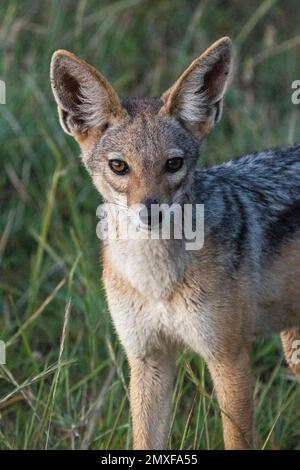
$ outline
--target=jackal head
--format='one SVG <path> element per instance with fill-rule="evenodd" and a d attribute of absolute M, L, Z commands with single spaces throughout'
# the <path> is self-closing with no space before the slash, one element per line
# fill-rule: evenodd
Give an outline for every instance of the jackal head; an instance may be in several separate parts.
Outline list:
<path fill-rule="evenodd" d="M 125 198 L 128 206 L 135 204 L 166 203 L 180 202 L 191 186 L 198 156 L 200 144 L 209 131 L 221 116 L 223 98 L 229 79 L 232 66 L 232 51 L 230 38 L 225 37 L 216 42 L 192 62 L 177 80 L 160 98 L 146 99 L 120 99 L 114 89 L 103 76 L 91 66 L 68 51 L 59 50 L 54 53 L 51 64 L 51 80 L 52 88 L 58 107 L 60 122 L 65 132 L 73 136 L 80 146 L 83 161 L 93 180 L 94 184 L 106 201 L 117 203 Z"/>

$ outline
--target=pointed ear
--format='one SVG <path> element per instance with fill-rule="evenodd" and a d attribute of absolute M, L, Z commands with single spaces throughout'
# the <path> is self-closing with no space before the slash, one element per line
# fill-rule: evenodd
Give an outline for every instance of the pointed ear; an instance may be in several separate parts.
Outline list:
<path fill-rule="evenodd" d="M 232 69 L 232 47 L 230 38 L 224 37 L 215 43 L 196 59 L 192 63 L 178 79 L 172 87 L 163 94 L 162 99 L 164 104 L 160 112 L 177 118 L 196 138 L 201 139 L 221 117 L 223 97 L 226 90 Z"/>
<path fill-rule="evenodd" d="M 71 135 L 81 144 L 87 140 L 100 136 L 111 123 L 122 118 L 124 114 L 120 101 L 115 91 L 103 76 L 91 66 L 68 51 L 58 50 L 53 54 L 51 62 L 50 76 L 52 89 L 58 108 L 60 122 L 65 132 Z"/>

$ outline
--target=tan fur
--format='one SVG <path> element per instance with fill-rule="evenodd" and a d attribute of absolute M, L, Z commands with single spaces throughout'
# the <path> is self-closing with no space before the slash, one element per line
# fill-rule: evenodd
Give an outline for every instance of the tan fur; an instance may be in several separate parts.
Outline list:
<path fill-rule="evenodd" d="M 93 67 L 70 52 L 63 50 L 58 50 L 53 54 L 51 62 L 50 77 L 53 93 L 57 101 L 60 120 L 62 126 L 65 131 L 74 137 L 81 146 L 83 152 L 86 152 L 96 140 L 100 138 L 101 134 L 101 124 L 112 123 L 120 120 L 124 117 L 125 112 L 122 108 L 118 95 L 105 78 Z M 88 129 L 83 130 L 75 126 L 69 129 L 66 125 L 64 117 L 66 111 L 70 109 L 74 116 L 81 106 L 86 117 L 90 113 L 91 124 Z M 63 85 L 65 80 L 69 80 L 69 89 L 66 94 Z M 88 100 L 84 93 L 92 93 Z M 74 100 L 69 100 L 73 92 Z M 73 75 L 67 71 L 70 67 Z M 92 83 L 95 87 L 92 91 Z M 79 102 L 82 97 L 82 103 Z M 86 111 L 89 107 L 89 113 Z"/>
<path fill-rule="evenodd" d="M 171 410 L 171 400 L 173 389 L 172 389 L 175 366 L 174 351 L 166 349 L 164 352 L 159 351 L 155 352 L 143 359 L 129 359 L 129 363 L 131 370 L 130 395 L 134 435 L 133 438 L 133 444 L 135 449 L 163 449 L 168 436 L 169 426 L 168 426 Z"/>
<path fill-rule="evenodd" d="M 252 392 L 252 382 L 248 348 L 246 344 L 246 347 L 241 349 L 235 357 L 230 359 L 224 358 L 223 362 L 217 361 L 208 362 L 208 366 L 213 380 L 222 416 L 225 448 L 228 450 L 243 449 L 245 450 L 253 448 L 253 415 Z"/>
<path fill-rule="evenodd" d="M 82 152 L 87 152 L 90 148 L 94 147 L 93 146 L 101 136 L 101 132 L 97 130 L 93 129 L 92 130 L 88 132 L 83 134 L 79 133 L 74 134 L 74 137 L 80 146 Z"/>
<path fill-rule="evenodd" d="M 206 50 L 203 54 L 196 58 L 177 80 L 170 89 L 165 92 L 162 96 L 164 103 L 160 113 L 178 116 L 186 123 L 187 128 L 198 138 L 202 138 L 206 136 L 213 126 L 215 119 L 215 115 L 208 116 L 204 114 L 199 113 L 197 120 L 190 122 L 186 111 L 190 106 L 190 113 L 195 111 L 193 103 L 187 99 L 190 93 L 188 89 L 194 87 L 192 76 L 199 74 L 204 76 L 206 93 L 199 93 L 199 83 L 198 86 L 198 99 L 203 105 L 209 102 L 222 107 L 222 98 L 230 79 L 232 70 L 231 47 L 231 42 L 229 38 L 221 38 Z M 215 60 L 218 56 L 218 62 L 212 71 L 209 71 L 210 60 Z M 183 107 L 188 108 L 183 112 Z M 188 102 L 184 107 L 184 101 Z M 188 93 L 183 94 L 183 90 Z"/>
<path fill-rule="evenodd" d="M 231 43 L 229 38 L 222 38 L 206 49 L 206 51 L 194 60 L 190 65 L 172 86 L 172 87 L 163 94 L 162 98 L 165 103 L 165 107 L 162 108 L 161 112 L 172 113 L 175 99 L 178 95 L 183 83 L 190 74 L 203 62 L 206 57 L 223 47 Z M 230 67 L 227 68 L 227 75 L 230 71 Z"/>
<path fill-rule="evenodd" d="M 266 269 L 264 275 L 264 282 L 260 285 L 258 300 L 258 316 L 257 329 L 259 333 L 260 324 L 265 331 L 267 325 L 270 331 L 280 331 L 292 327 L 300 321 L 300 292 L 299 288 L 300 268 L 300 240 L 295 240 L 285 244 L 277 255 Z"/>
<path fill-rule="evenodd" d="M 294 341 L 300 341 L 300 325 L 297 326 L 293 327 L 286 330 L 281 333 L 281 339 L 285 355 L 286 360 L 291 370 L 295 376 L 299 383 L 300 381 L 300 364 L 296 364 L 292 361 L 292 357 L 296 350 L 292 346 Z"/>
<path fill-rule="evenodd" d="M 178 345 L 186 346 L 204 358 L 210 371 L 222 415 L 225 449 L 249 449 L 254 447 L 252 389 L 249 353 L 252 338 L 255 332 L 262 333 L 273 331 L 282 332 L 282 340 L 287 360 L 299 380 L 300 369 L 291 362 L 293 340 L 300 336 L 300 293 L 299 289 L 300 259 L 300 241 L 292 241 L 285 244 L 264 269 L 261 282 L 255 284 L 243 261 L 234 272 L 228 272 L 228 246 L 217 247 L 213 237 L 207 237 L 203 250 L 187 251 L 182 240 L 121 240 L 108 240 L 103 243 L 103 278 L 110 310 L 117 333 L 126 352 L 131 371 L 130 392 L 134 449 L 162 449 L 166 447 L 170 418 L 172 387 L 175 370 L 175 352 Z M 200 142 L 219 118 L 222 108 L 222 101 L 232 67 L 230 39 L 222 38 L 196 59 L 192 63 L 169 90 L 155 102 L 139 102 L 136 112 L 122 106 L 117 94 L 102 75 L 90 66 L 66 51 L 59 51 L 52 56 L 51 81 L 63 128 L 80 143 L 83 159 L 99 192 L 116 207 L 122 204 L 129 207 L 148 198 L 169 204 L 188 194 L 188 190 L 196 162 L 191 155 L 196 141 Z M 180 151 L 189 155 L 180 171 L 166 175 L 166 161 Z M 108 161 L 111 157 L 124 160 L 131 171 L 121 177 L 110 170 Z M 109 217 L 114 220 L 114 211 L 110 208 Z M 92 109 L 90 114 L 86 111 L 89 103 Z M 177 144 L 180 136 L 183 150 Z M 110 125 L 113 131 L 104 133 Z"/>
<path fill-rule="evenodd" d="M 169 393 L 173 374 L 172 365 L 174 355 L 171 345 L 183 344 L 200 354 L 206 359 L 212 376 L 223 417 L 225 446 L 230 449 L 239 449 L 250 448 L 253 443 L 252 427 L 251 382 L 248 356 L 254 319 L 254 312 L 246 274 L 241 273 L 238 281 L 226 279 L 222 270 L 209 257 L 210 248 L 206 246 L 206 256 L 193 253 L 188 255 L 186 260 L 187 268 L 182 278 L 177 274 L 179 279 L 171 292 L 167 289 L 165 298 L 156 300 L 133 287 L 110 263 L 109 246 L 104 249 L 104 280 L 111 312 L 121 340 L 127 352 L 131 369 L 131 403 L 133 418 L 134 444 L 136 449 L 163 448 L 166 441 L 164 431 L 158 433 L 158 418 L 165 431 L 171 400 L 165 398 Z M 117 311 L 122 308 L 122 320 Z M 163 412 L 160 408 L 162 402 L 165 407 Z M 159 381 L 164 380 L 164 388 Z M 153 259 L 154 267 L 157 260 Z"/>
<path fill-rule="evenodd" d="M 67 57 L 78 64 L 88 70 L 95 80 L 99 82 L 99 83 L 105 90 L 107 94 L 107 102 L 109 103 L 112 115 L 116 117 L 122 117 L 123 113 L 118 96 L 115 91 L 103 76 L 103 75 L 99 73 L 96 69 L 89 64 L 83 60 L 78 58 L 77 56 L 70 52 L 65 50 L 57 50 L 53 55 L 52 60 L 52 64 L 56 61 L 61 57 Z M 53 77 L 51 77 L 52 81 L 53 83 Z"/>

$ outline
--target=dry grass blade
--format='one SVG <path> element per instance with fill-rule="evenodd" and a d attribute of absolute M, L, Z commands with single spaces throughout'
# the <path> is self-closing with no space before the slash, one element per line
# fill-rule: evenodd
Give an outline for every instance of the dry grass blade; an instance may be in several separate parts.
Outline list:
<path fill-rule="evenodd" d="M 42 372 L 38 374 L 32 378 L 27 379 L 13 390 L 6 395 L 2 398 L 0 400 L 0 406 L 12 397 L 26 388 L 40 380 L 40 379 L 45 377 L 49 375 L 57 370 L 58 366 L 57 364 L 54 364 Z M 75 361 L 66 361 L 62 363 L 61 364 L 61 368 L 65 366 L 67 366 L 73 363 Z"/>
<path fill-rule="evenodd" d="M 115 376 L 117 369 L 115 365 L 113 365 L 110 370 L 101 389 L 98 397 L 88 419 L 87 428 L 82 440 L 81 446 L 81 450 L 85 450 L 88 449 L 91 442 L 96 425 L 101 413 L 101 409 L 103 404 L 109 388 Z"/>
<path fill-rule="evenodd" d="M 11 383 L 18 389 L 20 389 L 20 393 L 19 395 L 15 395 L 9 398 L 5 401 L 1 402 L 0 409 L 12 403 L 21 399 L 25 400 L 33 411 L 36 409 L 34 409 L 33 400 L 36 398 L 32 395 L 31 391 L 26 392 L 28 391 L 21 390 L 21 388 L 19 384 L 16 380 L 11 372 L 3 365 L 1 367 L 3 371 Z"/>
<path fill-rule="evenodd" d="M 12 345 L 15 341 L 24 331 L 45 309 L 51 302 L 55 297 L 56 295 L 64 285 L 66 283 L 67 277 L 64 277 L 45 300 L 39 308 L 25 321 L 21 327 L 11 338 L 6 344 L 6 347 Z"/>
<path fill-rule="evenodd" d="M 44 416 L 46 419 L 49 415 L 49 422 L 47 431 L 46 446 L 47 450 L 49 438 L 51 423 L 51 415 L 53 410 L 59 379 L 60 374 L 63 355 L 66 339 L 67 333 L 67 329 L 69 321 L 71 309 L 71 299 L 69 299 L 66 306 L 62 333 L 61 338 L 59 354 L 58 361 L 58 366 L 53 382 L 51 389 L 51 392 L 49 396 L 49 413 L 46 413 Z"/>
<path fill-rule="evenodd" d="M 278 0 L 266 0 L 260 4 L 253 14 L 246 23 L 239 34 L 236 39 L 236 42 L 238 42 L 240 46 L 255 28 L 256 26 L 259 22 L 274 5 Z"/>
<path fill-rule="evenodd" d="M 294 37 L 288 40 L 269 48 L 265 49 L 255 56 L 250 59 L 249 60 L 249 61 L 253 67 L 258 64 L 268 59 L 273 56 L 287 51 L 300 45 L 300 34 L 299 34 Z"/>
<path fill-rule="evenodd" d="M 25 205 L 28 202 L 29 198 L 28 194 L 25 187 L 23 183 L 18 176 L 14 168 L 11 164 L 7 164 L 5 168 L 6 171 L 9 178 L 11 182 L 18 194 L 22 203 Z"/>
<path fill-rule="evenodd" d="M 12 229 L 14 220 L 16 214 L 16 210 L 15 209 L 11 209 L 8 215 L 8 219 L 2 235 L 0 239 L 0 263 L 2 258 Z"/>

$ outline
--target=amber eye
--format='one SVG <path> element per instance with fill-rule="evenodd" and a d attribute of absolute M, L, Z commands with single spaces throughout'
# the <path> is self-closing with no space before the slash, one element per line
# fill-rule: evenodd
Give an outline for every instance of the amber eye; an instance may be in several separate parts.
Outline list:
<path fill-rule="evenodd" d="M 167 172 L 176 172 L 182 167 L 183 163 L 183 158 L 179 157 L 173 157 L 175 158 L 168 159 L 165 166 Z"/>
<path fill-rule="evenodd" d="M 113 172 L 119 175 L 123 175 L 127 173 L 129 169 L 129 168 L 126 162 L 122 160 L 116 159 L 112 159 L 114 160 L 109 160 L 109 166 Z"/>

